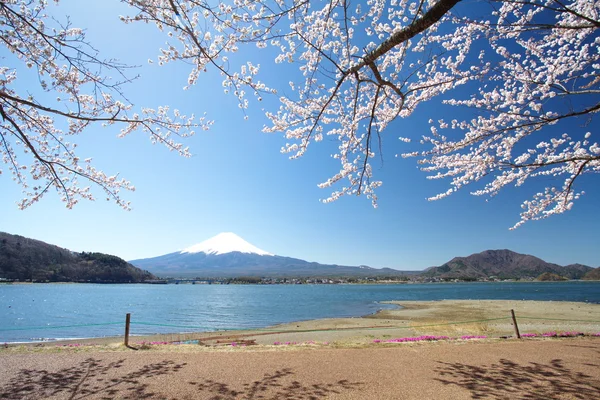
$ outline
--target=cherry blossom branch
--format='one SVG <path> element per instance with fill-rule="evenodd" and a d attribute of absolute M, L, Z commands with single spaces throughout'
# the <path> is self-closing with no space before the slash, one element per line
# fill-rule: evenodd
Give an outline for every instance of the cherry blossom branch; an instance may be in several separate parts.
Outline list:
<path fill-rule="evenodd" d="M 452 9 L 460 0 L 439 0 L 436 4 L 429 9 L 422 17 L 417 19 L 408 27 L 393 34 L 383 42 L 374 50 L 363 57 L 361 61 L 348 70 L 346 74 L 351 74 L 370 64 L 388 52 L 396 46 L 403 43 L 419 34 L 423 32 L 436 23 Z"/>
<path fill-rule="evenodd" d="M 71 27 L 69 20 L 65 26 L 45 14 L 46 0 L 7 0 L 0 3 L 0 44 L 9 50 L 5 56 L 8 64 L 37 69 L 39 88 L 34 88 L 29 81 L 27 95 L 19 94 L 23 86 L 19 84 L 19 68 L 0 67 L 0 136 L 3 144 L 0 149 L 4 161 L 23 190 L 25 197 L 18 203 L 20 208 L 25 208 L 40 200 L 53 186 L 70 209 L 81 199 L 94 200 L 90 186 L 82 186 L 77 178 L 82 178 L 102 190 L 121 207 L 129 209 L 129 203 L 120 199 L 119 190 L 135 190 L 131 183 L 114 175 L 109 177 L 91 164 L 91 158 L 80 160 L 75 149 L 77 144 L 65 141 L 63 135 L 76 136 L 92 125 L 108 126 L 118 124 L 122 127 L 118 136 L 123 137 L 138 129 L 149 133 L 152 143 L 161 143 L 184 156 L 189 156 L 189 150 L 173 140 L 173 136 L 184 137 L 192 135 L 195 128 L 207 129 L 212 123 L 204 118 L 187 117 L 174 109 L 171 116 L 168 106 L 156 109 L 144 108 L 139 113 L 128 114 L 132 108 L 121 87 L 133 79 L 125 76 L 124 71 L 130 67 L 112 60 L 100 60 L 98 53 L 86 40 L 83 30 Z M 105 70 L 115 72 L 122 79 L 116 82 L 104 74 Z M 48 101 L 46 96 L 38 96 L 43 92 L 56 92 L 56 101 Z M 65 106 L 66 111 L 59 109 L 58 104 Z M 28 183 L 29 178 L 34 181 L 34 186 Z M 16 157 L 19 150 L 23 156 Z"/>

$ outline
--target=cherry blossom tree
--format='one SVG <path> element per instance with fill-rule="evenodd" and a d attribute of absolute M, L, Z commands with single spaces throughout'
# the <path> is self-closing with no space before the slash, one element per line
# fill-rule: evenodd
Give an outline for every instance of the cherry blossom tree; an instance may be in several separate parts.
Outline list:
<path fill-rule="evenodd" d="M 274 95 L 279 97 L 279 109 L 265 111 L 269 122 L 263 131 L 283 134 L 287 142 L 281 150 L 292 158 L 302 157 L 311 145 L 328 137 L 339 144 L 333 157 L 340 162 L 340 170 L 319 186 L 333 191 L 325 203 L 347 195 L 364 195 L 377 205 L 376 189 L 382 184 L 375 176 L 373 164 L 383 153 L 382 138 L 391 135 L 406 150 L 399 153 L 404 157 L 415 157 L 430 179 L 447 179 L 451 188 L 429 199 L 439 200 L 470 184 L 474 195 L 493 196 L 508 185 L 520 186 L 532 179 L 547 187 L 524 202 L 520 221 L 515 225 L 567 211 L 584 192 L 576 185 L 582 175 L 600 172 L 600 147 L 595 139 L 596 113 L 600 108 L 599 48 L 600 2 L 591 0 L 508 0 L 504 1 L 434 0 L 223 0 L 211 2 L 200 0 L 121 0 L 134 10 L 121 18 L 125 23 L 149 22 L 165 33 L 168 42 L 159 52 L 157 63 L 185 62 L 191 65 L 187 86 L 195 86 L 204 71 L 215 69 L 222 75 L 224 91 L 237 97 L 241 110 L 248 109 L 251 101 Z M 160 142 L 163 136 L 134 119 L 121 118 L 127 107 L 103 105 L 103 97 L 92 96 L 102 115 L 116 115 L 126 127 L 143 127 Z M 297 73 L 289 75 L 289 82 L 261 77 L 260 62 L 297 65 Z M 430 132 L 407 131 L 406 125 L 417 109 L 430 107 Z M 453 108 L 466 117 L 447 120 L 435 114 L 444 107 Z M 104 82 L 92 80 L 93 87 L 102 92 L 108 90 Z M 29 127 L 20 129 L 40 138 L 40 133 Z M 44 19 L 34 13 L 25 20 Z M 44 49 L 45 43 L 32 42 Z M 30 5 L 44 2 L 29 0 Z M 25 29 L 14 25 L 14 31 Z"/>
<path fill-rule="evenodd" d="M 552 177 L 547 188 L 524 202 L 520 223 L 568 211 L 583 192 L 576 190 L 574 183 L 582 174 L 600 172 L 600 147 L 591 138 L 598 101 L 598 53 L 599 2 L 578 0 L 567 3 L 551 0 L 469 2 L 456 0 L 418 1 L 374 0 L 352 4 L 348 1 L 262 1 L 238 0 L 213 6 L 209 2 L 173 1 L 127 1 L 140 12 L 124 21 L 151 21 L 174 38 L 158 59 L 161 63 L 185 59 L 194 63 L 188 81 L 193 85 L 202 71 L 211 66 L 221 71 L 226 92 L 233 91 L 243 108 L 247 107 L 246 90 L 258 97 L 271 90 L 257 78 L 259 67 L 249 61 L 233 67 L 227 57 L 244 44 L 253 43 L 258 48 L 276 48 L 275 63 L 298 63 L 302 78 L 292 81 L 278 111 L 266 112 L 271 123 L 264 132 L 282 132 L 289 141 L 282 150 L 295 158 L 302 156 L 310 144 L 332 135 L 339 143 L 339 151 L 333 156 L 341 162 L 341 170 L 319 186 L 336 188 L 326 203 L 348 194 L 365 194 L 376 205 L 376 189 L 382 182 L 373 179 L 372 159 L 382 154 L 381 135 L 401 129 L 403 120 L 411 116 L 421 103 L 434 101 L 475 109 L 473 119 L 431 120 L 431 132 L 419 138 L 425 148 L 403 153 L 403 157 L 416 157 L 431 179 L 449 179 L 451 188 L 430 200 L 440 199 L 471 183 L 482 185 L 471 192 L 476 195 L 493 195 L 509 184 L 521 185 L 531 178 Z M 410 142 L 415 134 L 399 136 L 401 141 Z"/>
<path fill-rule="evenodd" d="M 56 189 L 69 209 L 81 199 L 94 199 L 89 183 L 101 187 L 107 196 L 125 209 L 129 209 L 129 203 L 120 197 L 121 189 L 134 190 L 134 186 L 124 178 L 108 175 L 93 166 L 91 158 L 81 159 L 76 154 L 76 144 L 69 139 L 81 133 L 92 124 L 120 125 L 119 136 L 123 137 L 137 130 L 147 132 L 154 143 L 160 143 L 186 157 L 190 153 L 176 138 L 192 135 L 196 128 L 207 129 L 211 121 L 180 114 L 178 110 L 171 111 L 167 105 L 155 109 L 145 108 L 134 112 L 121 87 L 131 80 L 125 74 L 128 67 L 116 61 L 101 59 L 97 51 L 86 41 L 83 29 L 72 27 L 68 19 L 63 25 L 46 15 L 47 2 L 43 0 L 3 0 L 0 4 L 0 40 L 6 49 L 0 71 L 0 155 L 14 178 L 24 189 L 25 196 L 19 203 L 19 208 L 25 208 L 39 200 L 51 189 Z M 32 82 L 40 87 L 37 93 L 52 94 L 55 98 L 48 102 L 48 96 L 33 95 Z M 32 69 L 38 80 L 34 81 L 26 69 Z M 120 80 L 111 80 L 107 74 L 115 74 Z"/>

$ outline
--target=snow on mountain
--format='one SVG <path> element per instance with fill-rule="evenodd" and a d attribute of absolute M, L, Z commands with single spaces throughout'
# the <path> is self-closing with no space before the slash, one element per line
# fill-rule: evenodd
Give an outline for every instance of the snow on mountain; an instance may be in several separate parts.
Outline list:
<path fill-rule="evenodd" d="M 162 277 L 223 278 L 244 276 L 261 277 L 311 277 L 368 276 L 383 275 L 387 276 L 400 275 L 400 271 L 385 269 L 379 270 L 364 266 L 356 267 L 331 264 L 322 264 L 289 257 L 274 255 L 252 245 L 233 233 L 222 233 L 205 241 L 178 251 L 151 258 L 132 260 L 132 264 Z"/>
<path fill-rule="evenodd" d="M 214 255 L 218 255 L 233 252 L 249 253 L 272 256 L 273 254 L 269 253 L 254 246 L 235 234 L 230 232 L 221 233 L 202 242 L 183 249 L 179 254 L 185 254 L 204 253 Z"/>

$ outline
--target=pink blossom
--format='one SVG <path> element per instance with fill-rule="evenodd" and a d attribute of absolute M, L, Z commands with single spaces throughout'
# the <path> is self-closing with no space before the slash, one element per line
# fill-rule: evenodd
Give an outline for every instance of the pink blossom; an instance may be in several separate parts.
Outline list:
<path fill-rule="evenodd" d="M 534 333 L 524 333 L 520 335 L 522 336 L 521 337 L 527 338 L 530 337 L 538 337 L 538 334 Z"/>
<path fill-rule="evenodd" d="M 488 337 L 484 335 L 465 335 L 460 337 L 463 340 L 480 339 L 485 339 Z"/>

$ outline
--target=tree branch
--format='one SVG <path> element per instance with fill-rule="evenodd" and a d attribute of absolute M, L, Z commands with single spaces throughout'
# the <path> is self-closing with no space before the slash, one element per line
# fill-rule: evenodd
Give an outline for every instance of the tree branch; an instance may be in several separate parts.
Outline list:
<path fill-rule="evenodd" d="M 396 46 L 423 32 L 436 23 L 451 9 L 462 0 L 440 0 L 420 18 L 415 20 L 411 25 L 393 34 L 386 40 L 382 43 L 374 50 L 361 59 L 363 60 L 346 71 L 346 75 L 356 72 L 373 62 Z"/>

